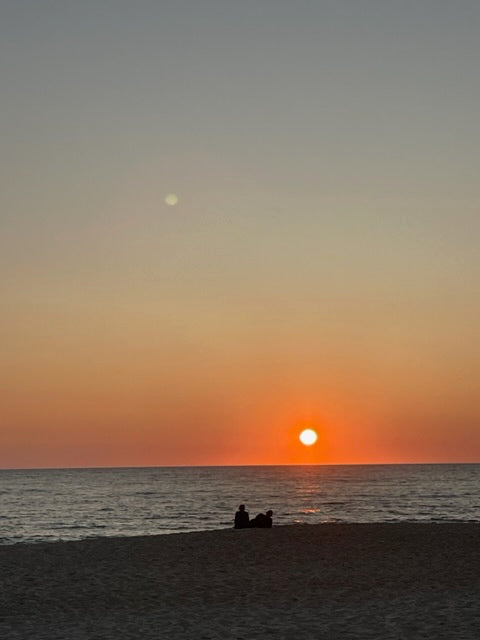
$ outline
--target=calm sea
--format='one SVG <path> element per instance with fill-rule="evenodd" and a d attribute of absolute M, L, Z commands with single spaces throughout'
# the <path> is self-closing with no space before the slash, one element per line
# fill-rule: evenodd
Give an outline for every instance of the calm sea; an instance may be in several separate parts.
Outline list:
<path fill-rule="evenodd" d="M 439 521 L 480 521 L 480 464 L 446 464 L 439 465 L 293 466 L 124 468 L 51 470 L 0 470 L 0 544 L 77 539 L 102 536 L 125 536 L 163 534 L 231 527 L 235 510 L 243 502 L 252 515 L 270 508 L 274 510 L 274 524 L 338 522 Z"/>

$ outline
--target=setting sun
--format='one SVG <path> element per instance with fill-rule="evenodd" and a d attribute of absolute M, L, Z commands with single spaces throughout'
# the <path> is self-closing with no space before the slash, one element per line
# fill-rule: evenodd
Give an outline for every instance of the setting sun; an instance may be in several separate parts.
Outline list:
<path fill-rule="evenodd" d="M 310 446 L 312 445 L 317 441 L 318 437 L 317 433 L 314 430 L 310 429 L 305 429 L 300 433 L 299 438 L 303 445 Z"/>

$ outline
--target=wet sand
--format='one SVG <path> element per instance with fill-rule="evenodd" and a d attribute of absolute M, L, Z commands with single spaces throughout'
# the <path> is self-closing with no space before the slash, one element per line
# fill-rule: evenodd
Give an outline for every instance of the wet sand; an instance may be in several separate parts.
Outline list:
<path fill-rule="evenodd" d="M 74 542 L 0 547 L 0 635 L 2 639 L 68 640 L 179 639 L 185 640 L 222 639 L 382 639 L 477 640 L 480 636 L 480 523 L 396 524 L 334 524 L 276 527 L 270 530 L 230 530 L 131 538 L 103 538 Z"/>

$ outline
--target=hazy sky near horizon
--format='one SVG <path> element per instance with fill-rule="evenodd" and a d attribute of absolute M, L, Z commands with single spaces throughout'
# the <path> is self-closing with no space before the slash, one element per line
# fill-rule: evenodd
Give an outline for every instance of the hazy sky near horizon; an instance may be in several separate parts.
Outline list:
<path fill-rule="evenodd" d="M 2 374 L 0 393 L 0 467 L 195 464 L 480 461 L 479 346 L 479 217 L 480 4 L 475 0 L 334 0 L 259 0 L 91 1 L 3 0 L 0 5 L 1 246 Z M 308 450 L 297 443 L 298 428 L 305 423 L 319 429 L 319 444 Z M 169 192 L 179 196 L 175 207 L 164 202 Z"/>

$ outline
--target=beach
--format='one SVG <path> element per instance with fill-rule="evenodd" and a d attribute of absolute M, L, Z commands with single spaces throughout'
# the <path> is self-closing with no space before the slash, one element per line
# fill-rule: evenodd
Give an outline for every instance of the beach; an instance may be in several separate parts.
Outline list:
<path fill-rule="evenodd" d="M 393 639 L 478 640 L 480 625 L 480 523 L 396 523 L 388 524 L 334 524 L 281 526 L 270 529 L 223 530 L 130 538 L 97 538 L 79 541 L 0 546 L 0 637 L 4 639 L 66 640 L 95 639 L 249 639 L 253 638 L 304 639 Z"/>

